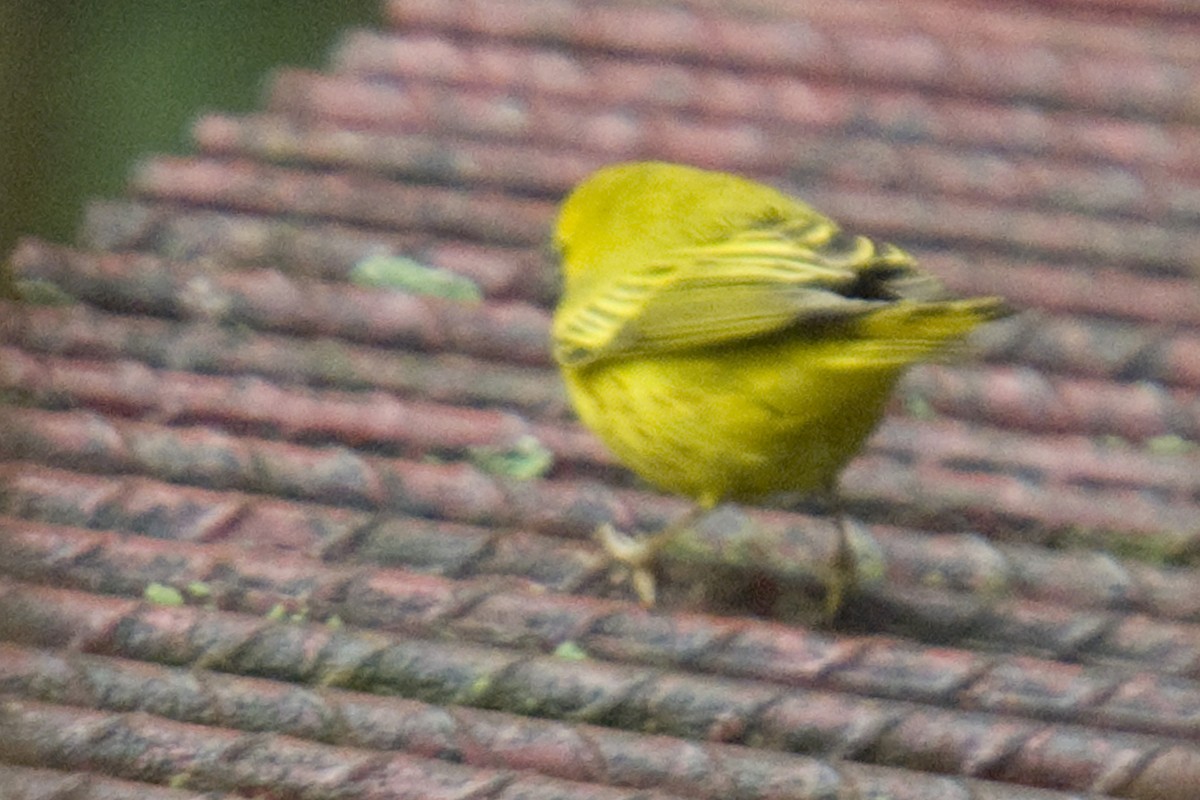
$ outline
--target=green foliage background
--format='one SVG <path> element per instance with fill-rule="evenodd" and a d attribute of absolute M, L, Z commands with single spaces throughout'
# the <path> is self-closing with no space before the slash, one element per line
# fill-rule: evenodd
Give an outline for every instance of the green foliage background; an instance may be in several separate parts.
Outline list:
<path fill-rule="evenodd" d="M 284 65 L 322 67 L 341 30 L 354 26 L 379 24 L 380 0 L 0 0 L 0 264 L 7 258 L 19 236 L 30 234 L 61 242 L 71 242 L 87 198 L 121 194 L 129 167 L 141 156 L 155 152 L 189 152 L 188 126 L 204 110 L 250 111 L 258 107 L 266 79 L 273 68 Z"/>

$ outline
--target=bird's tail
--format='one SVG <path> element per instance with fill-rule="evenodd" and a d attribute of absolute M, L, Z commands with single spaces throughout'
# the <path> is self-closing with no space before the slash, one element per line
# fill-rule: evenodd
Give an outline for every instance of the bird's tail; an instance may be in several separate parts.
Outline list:
<path fill-rule="evenodd" d="M 917 361 L 948 357 L 954 353 L 967 335 L 982 323 L 1009 315 L 1013 311 L 998 297 L 979 297 L 928 302 L 902 301 L 887 305 L 860 318 L 852 328 L 853 341 L 845 346 L 845 356 L 848 366 L 875 366 L 880 367 L 903 366 Z"/>

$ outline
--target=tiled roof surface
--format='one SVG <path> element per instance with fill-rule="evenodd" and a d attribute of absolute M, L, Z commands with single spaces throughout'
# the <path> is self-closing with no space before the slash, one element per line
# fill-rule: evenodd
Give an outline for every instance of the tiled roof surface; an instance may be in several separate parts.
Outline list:
<path fill-rule="evenodd" d="M 1200 13 L 1182 0 L 857 2 L 566 0 L 389 1 L 386 29 L 348 33 L 325 73 L 281 69 L 257 115 L 206 115 L 195 124 L 196 155 L 149 158 L 134 171 L 127 197 L 93 203 L 75 247 L 26 239 L 10 257 L 17 278 L 50 302 L 0 305 L 0 798 L 603 798 L 1039 800 L 1091 797 L 1192 800 L 1200 796 Z M 547 351 L 556 277 L 544 249 L 553 208 L 569 187 L 603 163 L 654 157 L 740 172 L 794 190 L 853 229 L 900 243 L 959 292 L 1004 294 L 1023 313 L 980 331 L 975 358 L 913 370 L 872 443 L 845 473 L 846 506 L 867 581 L 833 627 L 807 624 L 798 609 L 836 547 L 836 524 L 822 512 L 722 506 L 665 553 L 662 607 L 643 611 L 590 537 L 600 523 L 654 531 L 690 506 L 644 489 L 574 421 Z M 363 284 L 364 264 L 422 265 L 470 279 L 484 296 L 478 303 Z"/>

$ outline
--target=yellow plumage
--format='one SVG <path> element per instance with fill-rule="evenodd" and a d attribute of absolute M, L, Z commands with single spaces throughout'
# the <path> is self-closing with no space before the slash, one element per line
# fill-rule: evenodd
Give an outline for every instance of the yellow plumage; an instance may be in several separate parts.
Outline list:
<path fill-rule="evenodd" d="M 769 187 L 732 175 L 672 164 L 647 162 L 610 165 L 583 181 L 561 205 L 554 239 L 562 261 L 564 289 L 553 323 L 554 352 L 579 415 L 634 472 L 661 489 L 690 496 L 706 509 L 725 499 L 755 499 L 779 491 L 834 492 L 838 474 L 875 427 L 897 378 L 914 362 L 931 357 L 984 321 L 1006 313 L 999 298 L 946 299 L 940 284 L 900 249 L 842 233 L 835 223 L 799 201 Z"/>

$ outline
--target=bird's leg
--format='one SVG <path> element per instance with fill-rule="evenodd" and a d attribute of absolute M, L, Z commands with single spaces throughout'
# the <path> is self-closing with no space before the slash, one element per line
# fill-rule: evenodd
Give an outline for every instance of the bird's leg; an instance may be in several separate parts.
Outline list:
<path fill-rule="evenodd" d="M 831 514 L 836 520 L 838 535 L 837 549 L 832 562 L 830 576 L 827 584 L 825 603 L 825 615 L 828 622 L 835 619 L 847 596 L 856 589 L 858 582 L 858 567 L 857 558 L 852 544 L 844 506 L 836 487 L 832 487 L 824 494 Z"/>
<path fill-rule="evenodd" d="M 658 532 L 647 536 L 634 537 L 617 530 L 609 523 L 601 525 L 595 534 L 607 554 L 614 560 L 629 570 L 633 587 L 643 607 L 652 608 L 656 601 L 656 584 L 654 570 L 659 551 L 675 536 L 691 527 L 707 509 L 702 506 L 697 506 Z"/>

